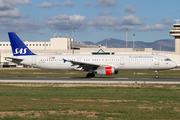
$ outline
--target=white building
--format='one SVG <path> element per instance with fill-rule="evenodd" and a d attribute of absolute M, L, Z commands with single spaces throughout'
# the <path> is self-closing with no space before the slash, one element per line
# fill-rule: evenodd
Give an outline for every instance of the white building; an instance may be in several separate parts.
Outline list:
<path fill-rule="evenodd" d="M 170 30 L 170 36 L 174 36 L 175 38 L 175 52 L 179 53 L 180 51 L 180 25 L 178 22 L 177 24 L 173 24 L 173 30 Z"/>

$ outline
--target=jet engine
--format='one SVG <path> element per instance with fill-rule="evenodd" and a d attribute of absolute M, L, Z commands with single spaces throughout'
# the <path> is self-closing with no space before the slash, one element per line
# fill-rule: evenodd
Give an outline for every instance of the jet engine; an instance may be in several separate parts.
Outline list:
<path fill-rule="evenodd" d="M 109 75 L 118 74 L 118 70 L 117 70 L 113 67 L 110 66 L 106 67 L 101 67 L 96 70 L 96 73 L 100 75 Z"/>

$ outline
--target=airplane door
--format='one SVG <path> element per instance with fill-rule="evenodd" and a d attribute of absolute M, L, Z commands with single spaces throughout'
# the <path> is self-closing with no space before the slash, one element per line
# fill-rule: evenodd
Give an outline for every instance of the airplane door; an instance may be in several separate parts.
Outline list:
<path fill-rule="evenodd" d="M 79 56 L 77 59 L 78 62 L 81 62 L 81 58 Z"/>
<path fill-rule="evenodd" d="M 36 56 L 33 56 L 32 59 L 32 65 L 36 65 Z"/>
<path fill-rule="evenodd" d="M 159 56 L 154 56 L 154 61 L 155 59 L 154 64 L 155 65 L 159 65 Z"/>
<path fill-rule="evenodd" d="M 122 56 L 120 59 L 120 65 L 124 65 L 124 58 Z"/>

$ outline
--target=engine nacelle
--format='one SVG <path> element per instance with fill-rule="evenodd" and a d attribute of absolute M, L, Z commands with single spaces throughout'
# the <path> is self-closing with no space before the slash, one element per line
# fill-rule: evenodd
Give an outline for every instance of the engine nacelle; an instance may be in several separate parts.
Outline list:
<path fill-rule="evenodd" d="M 118 70 L 117 70 L 113 67 L 110 66 L 106 67 L 101 67 L 96 70 L 96 73 L 100 75 L 109 75 L 118 74 Z"/>

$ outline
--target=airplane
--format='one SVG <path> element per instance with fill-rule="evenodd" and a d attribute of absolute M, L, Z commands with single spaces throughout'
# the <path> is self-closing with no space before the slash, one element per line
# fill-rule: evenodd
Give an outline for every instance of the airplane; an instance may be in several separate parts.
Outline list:
<path fill-rule="evenodd" d="M 95 77 L 95 74 L 104 75 L 109 75 L 118 74 L 118 71 L 123 70 L 154 70 L 155 72 L 155 78 L 159 78 L 158 74 L 158 70 L 166 70 L 171 69 L 177 67 L 177 64 L 174 62 L 169 58 L 165 56 L 160 55 L 142 54 L 136 54 L 114 55 L 38 55 L 32 52 L 22 41 L 14 32 L 8 32 L 9 37 L 11 45 L 13 56 L 11 57 L 5 57 L 6 60 L 11 62 L 36 68 L 44 69 L 57 70 L 73 70 L 88 71 L 86 77 L 89 78 Z"/>

